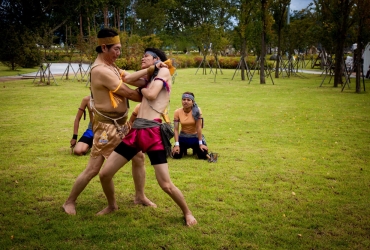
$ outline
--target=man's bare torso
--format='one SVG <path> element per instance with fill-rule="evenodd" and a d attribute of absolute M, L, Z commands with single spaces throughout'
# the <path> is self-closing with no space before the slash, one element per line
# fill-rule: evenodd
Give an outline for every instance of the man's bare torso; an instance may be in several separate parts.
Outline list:
<path fill-rule="evenodd" d="M 94 65 L 99 65 L 94 67 L 91 71 L 91 89 L 94 101 L 94 105 L 97 110 L 103 112 L 113 112 L 122 113 L 126 112 L 127 108 L 127 101 L 125 97 L 117 96 L 122 100 L 118 104 L 118 108 L 113 108 L 110 98 L 108 86 L 112 88 L 110 89 L 114 89 L 119 86 L 120 82 L 119 73 L 115 72 L 113 68 L 104 64 L 105 63 L 98 59 L 94 63 Z"/>
<path fill-rule="evenodd" d="M 162 87 L 156 99 L 154 100 L 148 100 L 147 98 L 143 97 L 141 106 L 140 107 L 137 117 L 146 119 L 151 120 L 158 118 L 161 118 L 161 116 L 168 104 L 170 99 L 170 93 L 165 89 L 167 88 Z M 161 69 L 166 72 L 165 77 L 162 79 L 166 80 L 169 87 L 171 90 L 172 84 L 172 80 L 170 75 L 168 69 Z M 148 88 L 150 88 L 150 85 L 154 83 L 153 82 L 149 83 Z"/>

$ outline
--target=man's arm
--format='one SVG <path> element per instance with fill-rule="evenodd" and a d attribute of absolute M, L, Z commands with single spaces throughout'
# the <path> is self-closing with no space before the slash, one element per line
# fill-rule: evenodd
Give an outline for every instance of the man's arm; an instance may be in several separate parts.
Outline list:
<path fill-rule="evenodd" d="M 84 110 L 85 110 L 87 105 L 87 101 L 86 97 L 84 98 L 83 98 L 77 113 L 74 121 L 73 136 L 70 142 L 71 147 L 73 147 L 76 145 L 78 133 L 79 128 L 79 124 L 82 116 L 84 114 Z"/>
<path fill-rule="evenodd" d="M 132 73 L 128 73 L 126 70 L 122 78 L 123 82 L 138 87 L 145 87 L 147 83 L 147 81 L 142 78 L 148 74 L 148 69 L 143 69 Z"/>
<path fill-rule="evenodd" d="M 145 76 L 147 76 L 149 78 L 151 77 L 156 69 L 158 70 L 161 68 L 168 68 L 168 65 L 164 64 L 165 63 L 161 62 L 144 69 L 142 69 L 133 73 L 129 73 L 125 71 L 123 77 L 122 76 L 123 81 L 131 85 L 139 87 L 145 87 L 147 83 L 144 79 L 141 79 Z"/>
<path fill-rule="evenodd" d="M 129 99 L 136 102 L 141 102 L 142 98 L 141 94 L 137 91 L 128 87 L 125 83 L 120 81 L 116 75 L 111 73 L 107 74 L 107 71 L 101 70 L 100 74 L 99 75 L 100 81 L 103 85 L 105 87 L 110 91 L 111 91 L 115 94 Z"/>

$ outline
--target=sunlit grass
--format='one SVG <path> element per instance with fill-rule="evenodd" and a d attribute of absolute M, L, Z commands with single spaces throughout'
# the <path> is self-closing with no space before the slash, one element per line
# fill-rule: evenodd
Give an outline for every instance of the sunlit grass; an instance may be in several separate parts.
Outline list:
<path fill-rule="evenodd" d="M 186 91 L 194 92 L 196 101 L 202 109 L 205 120 L 204 132 L 210 151 L 219 153 L 218 163 L 195 160 L 191 154 L 181 160 L 168 159 L 172 181 L 182 190 L 199 224 L 192 228 L 184 227 L 181 211 L 159 187 L 147 158 L 146 195 L 158 205 L 157 209 L 132 205 L 134 192 L 130 163 L 115 176 L 117 199 L 120 209 L 116 214 L 100 217 L 93 215 L 107 205 L 98 178 L 94 179 L 78 199 L 77 216 L 68 216 L 61 211 L 60 207 L 66 199 L 77 176 L 86 166 L 89 156 L 79 157 L 70 155 L 69 142 L 73 132 L 73 122 L 81 98 L 90 93 L 84 82 L 57 80 L 58 85 L 43 86 L 31 84 L 33 80 L 1 82 L 0 99 L 1 112 L 0 133 L 3 150 L 0 156 L 0 173 L 2 177 L 0 184 L 0 245 L 2 249 L 245 249 L 365 249 L 370 247 L 369 209 L 370 177 L 370 93 L 354 94 L 354 83 L 343 91 L 328 84 L 321 85 L 322 77 L 315 75 L 274 79 L 275 85 L 267 78 L 264 85 L 259 84 L 257 72 L 251 82 L 239 80 L 240 72 L 231 80 L 235 70 L 225 70 L 215 78 L 213 74 L 203 75 L 200 69 L 179 70 L 171 94 L 170 115 L 181 105 L 181 94 Z M 83 120 L 80 133 L 88 125 Z"/>

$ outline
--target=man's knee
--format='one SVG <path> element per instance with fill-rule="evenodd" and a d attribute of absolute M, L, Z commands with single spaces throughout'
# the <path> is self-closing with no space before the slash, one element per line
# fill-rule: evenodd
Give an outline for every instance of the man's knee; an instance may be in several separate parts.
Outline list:
<path fill-rule="evenodd" d="M 164 192 L 168 193 L 166 194 L 171 194 L 173 190 L 174 186 L 173 184 L 169 183 L 161 183 L 160 186 Z"/>
<path fill-rule="evenodd" d="M 132 162 L 133 166 L 139 166 L 139 167 L 144 165 L 145 156 L 144 155 L 141 151 L 139 152 L 132 158 Z"/>
<path fill-rule="evenodd" d="M 99 174 L 99 170 L 101 169 L 95 170 L 97 169 L 86 169 L 83 173 L 84 177 L 90 181 L 92 179 Z"/>
<path fill-rule="evenodd" d="M 74 155 L 81 156 L 85 155 L 88 150 L 83 150 L 79 148 L 80 149 L 74 149 L 73 151 Z"/>
<path fill-rule="evenodd" d="M 99 177 L 101 182 L 104 182 L 108 181 L 112 178 L 110 174 L 106 173 L 103 169 L 101 172 L 100 170 Z"/>

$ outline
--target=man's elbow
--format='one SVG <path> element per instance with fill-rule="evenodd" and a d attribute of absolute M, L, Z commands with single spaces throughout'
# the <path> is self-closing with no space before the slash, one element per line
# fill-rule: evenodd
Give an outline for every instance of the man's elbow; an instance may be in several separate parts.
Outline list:
<path fill-rule="evenodd" d="M 146 98 L 146 99 L 150 101 L 152 101 L 156 100 L 156 96 L 150 95 L 144 97 Z"/>
<path fill-rule="evenodd" d="M 138 94 L 131 94 L 131 95 L 127 97 L 129 99 L 136 102 L 141 102 L 142 98 L 142 96 Z"/>

